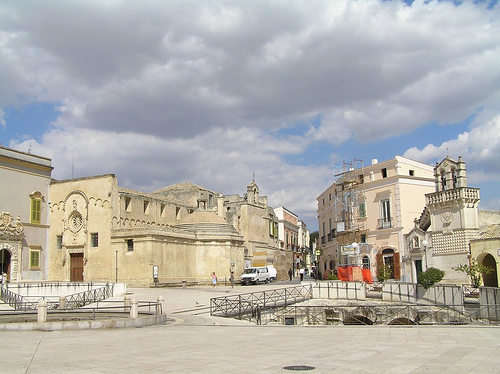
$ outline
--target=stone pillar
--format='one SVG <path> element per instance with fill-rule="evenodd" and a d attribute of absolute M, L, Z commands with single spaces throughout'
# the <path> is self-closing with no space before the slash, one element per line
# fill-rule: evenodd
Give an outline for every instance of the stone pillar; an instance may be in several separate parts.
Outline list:
<path fill-rule="evenodd" d="M 67 305 L 66 298 L 64 296 L 60 296 L 59 301 L 59 309 L 66 309 Z"/>
<path fill-rule="evenodd" d="M 48 304 L 46 300 L 41 300 L 38 304 L 38 321 L 39 323 L 43 323 L 47 322 L 47 308 Z"/>
<path fill-rule="evenodd" d="M 132 298 L 130 301 L 130 318 L 135 319 L 139 318 L 138 317 L 138 302 L 136 299 Z"/>
<path fill-rule="evenodd" d="M 162 296 L 158 296 L 157 300 L 158 306 L 157 304 L 156 314 L 159 315 L 164 314 L 164 298 Z"/>
<path fill-rule="evenodd" d="M 130 306 L 130 297 L 126 295 L 125 297 L 124 295 L 124 311 L 128 311 Z"/>
<path fill-rule="evenodd" d="M 220 193 L 217 199 L 217 209 L 218 207 L 217 213 L 219 217 L 225 218 L 224 215 L 224 196 L 221 194 Z"/>

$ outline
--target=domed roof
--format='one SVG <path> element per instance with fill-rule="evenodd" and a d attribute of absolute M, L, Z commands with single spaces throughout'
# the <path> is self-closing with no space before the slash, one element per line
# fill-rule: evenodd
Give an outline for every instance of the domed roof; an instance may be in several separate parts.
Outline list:
<path fill-rule="evenodd" d="M 194 212 L 181 219 L 179 223 L 182 224 L 203 223 L 228 224 L 228 222 L 223 218 L 219 216 L 213 212 L 208 212 L 202 211 L 204 212 Z"/>

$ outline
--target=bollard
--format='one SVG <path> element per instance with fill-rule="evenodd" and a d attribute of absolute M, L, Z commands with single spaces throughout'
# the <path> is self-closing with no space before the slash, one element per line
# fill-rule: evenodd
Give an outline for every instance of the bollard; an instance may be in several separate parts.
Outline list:
<path fill-rule="evenodd" d="M 182 288 L 186 288 L 186 284 L 187 282 L 188 281 L 184 280 L 182 282 Z"/>
<path fill-rule="evenodd" d="M 124 310 L 125 312 L 129 311 L 130 303 L 130 297 L 126 295 L 124 297 Z"/>
<path fill-rule="evenodd" d="M 130 298 L 130 318 L 135 319 L 139 318 L 138 317 L 138 302 L 136 299 L 132 298 L 131 300 Z"/>
<path fill-rule="evenodd" d="M 157 298 L 156 315 L 159 315 L 164 314 L 164 298 L 162 296 L 158 296 Z"/>
<path fill-rule="evenodd" d="M 67 302 L 65 297 L 64 296 L 60 296 L 59 299 L 59 307 L 57 308 L 62 309 L 66 309 L 67 305 Z"/>
<path fill-rule="evenodd" d="M 38 304 L 38 321 L 39 323 L 43 323 L 47 322 L 47 306 L 48 304 L 46 300 L 41 300 Z"/>

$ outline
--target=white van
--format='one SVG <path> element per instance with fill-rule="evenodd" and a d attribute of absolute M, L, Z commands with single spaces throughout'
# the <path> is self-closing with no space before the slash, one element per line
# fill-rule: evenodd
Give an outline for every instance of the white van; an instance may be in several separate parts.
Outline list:
<path fill-rule="evenodd" d="M 249 267 L 244 270 L 244 272 L 241 276 L 240 280 L 242 285 L 251 284 L 249 283 L 256 284 L 263 282 L 268 283 L 270 278 L 269 273 L 267 267 Z"/>
<path fill-rule="evenodd" d="M 269 280 L 271 282 L 275 282 L 277 279 L 277 270 L 273 267 L 275 266 L 269 266 L 268 264 Z"/>

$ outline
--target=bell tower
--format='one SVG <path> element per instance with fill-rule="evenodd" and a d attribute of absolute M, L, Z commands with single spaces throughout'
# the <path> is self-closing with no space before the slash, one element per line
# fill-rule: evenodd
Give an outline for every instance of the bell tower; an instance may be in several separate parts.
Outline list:
<path fill-rule="evenodd" d="M 456 161 L 448 156 L 434 167 L 435 192 L 426 194 L 426 205 L 430 213 L 431 223 L 431 241 L 426 253 L 429 266 L 433 266 L 445 271 L 445 278 L 451 281 L 462 282 L 461 275 L 451 268 L 461 263 L 468 263 L 469 245 L 471 240 L 477 238 L 479 229 L 478 205 L 480 201 L 479 188 L 472 188 L 467 186 L 465 163 L 460 156 Z"/>

